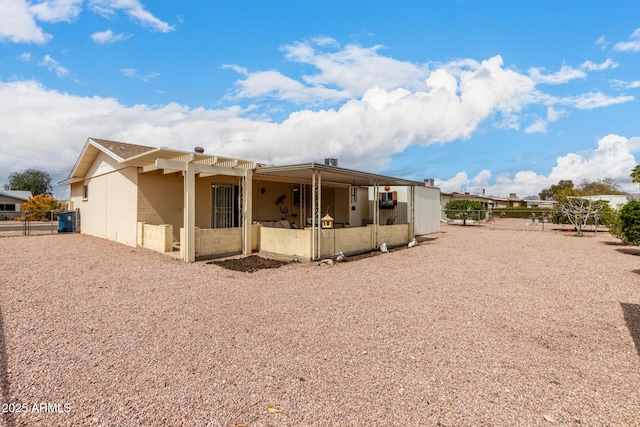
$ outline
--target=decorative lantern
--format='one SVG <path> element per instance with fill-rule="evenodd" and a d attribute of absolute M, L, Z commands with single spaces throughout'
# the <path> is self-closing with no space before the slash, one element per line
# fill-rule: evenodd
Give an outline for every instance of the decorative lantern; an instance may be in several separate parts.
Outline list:
<path fill-rule="evenodd" d="M 330 229 L 334 227 L 334 219 L 328 214 L 326 214 L 321 220 L 321 224 L 322 228 L 328 228 Z"/>

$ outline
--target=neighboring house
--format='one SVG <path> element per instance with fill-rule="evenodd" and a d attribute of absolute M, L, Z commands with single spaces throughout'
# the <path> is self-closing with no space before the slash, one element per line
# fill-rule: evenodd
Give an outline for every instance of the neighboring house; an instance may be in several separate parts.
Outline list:
<path fill-rule="evenodd" d="M 32 193 L 28 191 L 4 190 L 0 190 L 0 219 L 12 219 L 20 217 L 22 213 L 21 205 L 32 197 Z"/>
<path fill-rule="evenodd" d="M 267 166 L 256 162 L 183 151 L 89 138 L 68 178 L 59 184 L 70 185 L 70 209 L 79 210 L 81 233 L 102 237 L 133 246 L 139 245 L 162 252 L 171 252 L 179 248 L 181 258 L 190 263 L 197 258 L 238 253 L 248 254 L 255 250 L 307 259 L 318 259 L 342 251 L 346 253 L 378 248 L 383 242 L 389 245 L 408 243 L 417 233 L 416 226 L 420 227 L 420 234 L 439 232 L 439 223 L 428 219 L 439 216 L 437 202 L 426 204 L 425 199 L 439 200 L 439 188 L 424 188 L 423 183 L 342 168 L 322 163 L 312 163 L 283 166 Z M 389 186 L 403 187 L 403 204 L 388 210 L 369 200 L 369 194 L 372 190 L 376 201 L 381 188 Z M 396 221 L 389 225 L 383 212 L 395 211 Z M 333 229 L 319 227 L 328 214 L 331 218 Z"/>
<path fill-rule="evenodd" d="M 592 201 L 596 201 L 600 200 L 608 202 L 609 207 L 615 210 L 622 208 L 629 200 L 629 197 L 625 194 L 620 195 L 601 195 L 577 196 L 572 196 L 568 198 L 580 198 L 587 199 Z"/>
<path fill-rule="evenodd" d="M 528 199 L 530 200 L 526 200 L 526 204 L 528 208 L 550 209 L 554 209 L 558 202 L 554 200 L 552 200 Z"/>
<path fill-rule="evenodd" d="M 515 193 L 511 193 L 508 198 L 493 197 L 494 203 L 494 209 L 504 208 L 523 207 L 527 207 L 527 201 L 521 198 L 518 198 Z"/>

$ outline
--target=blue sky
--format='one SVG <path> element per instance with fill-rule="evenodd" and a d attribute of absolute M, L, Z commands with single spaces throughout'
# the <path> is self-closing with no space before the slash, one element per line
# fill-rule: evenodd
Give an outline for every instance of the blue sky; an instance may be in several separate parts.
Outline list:
<path fill-rule="evenodd" d="M 614 178 L 625 191 L 638 192 L 628 174 L 640 160 L 640 4 L 636 1 L 431 1 L 324 1 L 320 2 L 280 1 L 191 2 L 122 0 L 3 0 L 0 34 L 0 186 L 10 174 L 32 167 L 49 171 L 57 182 L 67 176 L 88 136 L 186 150 L 202 145 L 208 152 L 281 165 L 337 157 L 341 166 L 413 179 L 434 178 L 444 191 L 463 190 L 499 195 L 531 196 L 564 178 L 572 180 Z M 56 188 L 57 197 L 66 197 L 66 189 Z"/>

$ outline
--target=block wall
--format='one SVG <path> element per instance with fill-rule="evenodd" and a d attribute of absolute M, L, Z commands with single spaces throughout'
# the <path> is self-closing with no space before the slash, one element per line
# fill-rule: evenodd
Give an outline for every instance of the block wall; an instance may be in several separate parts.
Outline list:
<path fill-rule="evenodd" d="M 138 225 L 138 238 L 137 243 L 141 246 L 161 253 L 170 252 L 173 250 L 173 226 L 168 224 L 154 225 L 140 222 Z"/>
<path fill-rule="evenodd" d="M 311 258 L 311 229 L 288 229 L 265 227 L 260 227 L 260 249 L 261 251 L 290 256 L 296 256 L 307 259 Z"/>
<path fill-rule="evenodd" d="M 378 244 L 386 243 L 388 245 L 398 245 L 407 243 L 414 237 L 409 235 L 411 224 L 396 224 L 398 225 L 381 226 L 379 227 L 378 238 Z"/>
<path fill-rule="evenodd" d="M 356 227 L 340 229 L 321 229 L 321 255 L 324 256 L 337 254 L 341 251 L 345 253 L 363 251 L 373 248 L 373 242 L 372 238 L 373 232 L 373 227 L 370 226 L 366 227 Z"/>
<path fill-rule="evenodd" d="M 183 226 L 184 214 L 183 204 L 184 198 L 184 180 L 181 173 L 164 174 L 156 172 L 148 172 L 150 173 L 140 174 L 138 180 L 138 204 L 137 221 L 152 224 L 169 224 L 173 226 L 173 239 L 177 241 L 179 238 L 179 230 Z"/>

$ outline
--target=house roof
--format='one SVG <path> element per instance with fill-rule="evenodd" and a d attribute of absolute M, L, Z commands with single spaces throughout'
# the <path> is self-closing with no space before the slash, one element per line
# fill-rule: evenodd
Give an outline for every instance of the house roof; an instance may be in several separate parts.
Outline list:
<path fill-rule="evenodd" d="M 424 186 L 423 182 L 409 180 L 381 175 L 333 166 L 320 163 L 306 163 L 286 166 L 274 166 L 260 167 L 255 170 L 254 176 L 259 175 L 275 178 L 281 178 L 305 181 L 311 180 L 314 171 L 320 171 L 323 183 L 327 182 L 365 186 L 381 185 L 408 186 Z"/>
<path fill-rule="evenodd" d="M 97 155 L 102 152 L 110 156 L 119 163 L 123 162 L 127 159 L 156 149 L 153 147 L 130 144 L 115 141 L 93 138 L 89 138 L 86 143 L 71 172 L 66 180 L 59 182 L 60 185 L 68 185 L 74 182 L 82 181 L 84 177 L 93 163 Z"/>
<path fill-rule="evenodd" d="M 75 165 L 67 179 L 58 184 L 67 185 L 83 180 L 99 152 L 105 153 L 120 164 L 127 166 L 146 167 L 153 171 L 155 160 L 160 159 L 188 161 L 192 160 L 197 163 L 233 167 L 238 166 L 248 168 L 253 168 L 257 165 L 252 162 L 178 150 L 160 147 L 145 146 L 95 138 L 89 138 L 86 143 Z"/>
<path fill-rule="evenodd" d="M 89 138 L 68 178 L 58 184 L 67 185 L 83 180 L 96 157 L 101 152 L 105 153 L 124 166 L 131 166 L 142 167 L 145 172 L 157 170 L 156 159 L 175 160 L 185 162 L 190 161 L 201 164 L 234 168 L 253 169 L 255 174 L 266 178 L 294 180 L 302 182 L 311 181 L 314 171 L 320 171 L 323 182 L 364 186 L 381 185 L 412 186 L 424 186 L 422 182 L 401 179 L 317 163 L 309 163 L 284 166 L 268 166 L 250 161 L 171 149 L 150 147 L 94 138 Z"/>
<path fill-rule="evenodd" d="M 26 201 L 33 196 L 32 195 L 31 191 L 8 190 L 0 190 L 0 195 L 3 196 L 25 201 Z"/>

